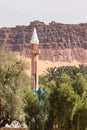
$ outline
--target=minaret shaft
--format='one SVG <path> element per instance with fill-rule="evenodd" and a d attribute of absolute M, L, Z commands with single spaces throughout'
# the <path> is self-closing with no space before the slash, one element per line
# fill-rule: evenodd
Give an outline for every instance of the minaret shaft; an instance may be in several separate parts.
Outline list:
<path fill-rule="evenodd" d="M 34 28 L 33 34 L 31 40 L 31 78 L 32 82 L 31 80 L 32 84 L 32 88 L 35 88 L 33 89 L 38 90 L 38 61 L 39 49 L 38 44 L 39 42 L 36 29 Z"/>
<path fill-rule="evenodd" d="M 35 90 L 38 90 L 38 55 L 32 54 L 31 58 L 31 62 L 32 70 L 31 68 L 32 72 L 31 70 L 32 83 L 32 88 L 33 86 Z"/>

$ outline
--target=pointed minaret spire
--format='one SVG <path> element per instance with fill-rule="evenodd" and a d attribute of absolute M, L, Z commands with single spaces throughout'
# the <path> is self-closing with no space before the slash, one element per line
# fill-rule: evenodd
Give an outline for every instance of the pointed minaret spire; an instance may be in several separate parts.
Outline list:
<path fill-rule="evenodd" d="M 36 28 L 34 28 L 31 40 L 31 44 L 39 44 L 39 42 L 37 34 Z"/>

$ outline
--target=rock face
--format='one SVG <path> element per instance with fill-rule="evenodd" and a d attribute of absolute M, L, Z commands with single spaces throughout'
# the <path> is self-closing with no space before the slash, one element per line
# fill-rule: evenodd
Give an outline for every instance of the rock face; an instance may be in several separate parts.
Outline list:
<path fill-rule="evenodd" d="M 30 43 L 32 32 L 34 27 L 36 27 L 40 43 L 39 45 L 40 49 L 40 53 L 39 58 L 43 60 L 57 61 L 64 62 L 71 62 L 75 60 L 81 63 L 86 63 L 87 61 L 87 24 L 66 24 L 58 23 L 53 21 L 47 25 L 42 22 L 38 21 L 33 21 L 35 22 L 31 22 L 29 26 L 17 26 L 13 28 L 1 28 L 0 31 L 0 44 L 1 48 L 2 46 L 9 49 L 13 51 L 20 52 L 21 55 L 26 55 L 24 56 L 30 57 Z"/>

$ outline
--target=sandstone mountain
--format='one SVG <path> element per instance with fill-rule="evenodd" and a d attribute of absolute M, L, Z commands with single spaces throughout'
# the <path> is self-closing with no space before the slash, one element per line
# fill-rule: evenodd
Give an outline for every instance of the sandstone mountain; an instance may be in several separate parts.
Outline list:
<path fill-rule="evenodd" d="M 1 28 L 0 29 L 0 47 L 8 48 L 10 50 L 15 52 L 19 52 L 20 54 L 25 56 L 30 57 L 30 43 L 32 32 L 34 27 L 36 27 L 40 43 L 39 45 L 40 51 L 39 59 L 42 60 L 47 60 L 53 62 L 66 62 L 71 63 L 74 61 L 81 63 L 86 63 L 87 61 L 87 24 L 66 24 L 58 23 L 53 21 L 47 25 L 43 22 L 37 21 L 32 21 L 29 26 L 18 26 L 10 28 L 5 27 Z"/>

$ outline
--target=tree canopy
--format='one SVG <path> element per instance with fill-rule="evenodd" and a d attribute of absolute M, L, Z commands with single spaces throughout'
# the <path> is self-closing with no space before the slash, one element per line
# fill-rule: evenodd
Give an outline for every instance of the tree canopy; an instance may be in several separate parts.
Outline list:
<path fill-rule="evenodd" d="M 0 113 L 2 117 L 6 117 L 10 116 L 12 118 L 17 118 L 18 120 L 26 122 L 27 126 L 32 130 L 49 130 L 53 129 L 60 130 L 87 130 L 87 66 L 83 65 L 79 65 L 78 67 L 74 66 L 64 66 L 57 68 L 56 67 L 52 68 L 48 68 L 46 74 L 39 77 L 39 85 L 40 91 L 33 91 L 31 88 L 30 81 L 31 83 L 29 76 L 27 76 L 25 72 L 26 64 L 20 60 L 17 59 L 14 54 L 13 54 L 9 52 L 2 52 L 4 53 L 0 53 L 0 101 Z"/>
<path fill-rule="evenodd" d="M 46 128 L 49 129 L 53 129 L 63 130 L 61 129 L 68 130 L 86 130 L 87 128 L 87 104 L 86 106 L 87 100 L 87 66 L 83 65 L 78 66 L 80 67 L 70 66 L 65 66 L 57 68 L 51 68 L 47 69 L 47 74 L 43 76 L 40 77 L 40 84 L 45 88 L 46 86 L 46 91 L 48 87 L 48 99 L 47 99 L 49 103 L 48 108 L 51 108 L 49 109 L 48 110 L 48 119 L 46 124 Z"/>
<path fill-rule="evenodd" d="M 2 52 L 4 53 L 0 53 L 0 58 L 1 56 L 0 61 L 0 103 L 1 113 L 1 117 L 4 117 L 5 118 L 9 116 L 12 118 L 16 118 L 22 121 L 22 120 L 24 117 L 23 107 L 24 107 L 25 94 L 30 86 L 30 79 L 26 74 L 25 72 L 26 64 L 20 60 L 16 58 L 16 57 L 13 53 L 9 52 Z"/>

